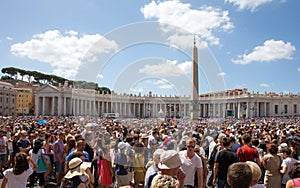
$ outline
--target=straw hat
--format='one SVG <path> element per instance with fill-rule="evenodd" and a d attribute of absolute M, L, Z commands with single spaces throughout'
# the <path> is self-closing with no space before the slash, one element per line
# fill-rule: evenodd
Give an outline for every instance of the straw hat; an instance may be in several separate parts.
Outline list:
<path fill-rule="evenodd" d="M 68 165 L 69 169 L 66 175 L 65 176 L 66 179 L 70 179 L 76 176 L 87 175 L 85 172 L 86 169 L 91 167 L 91 162 L 83 162 L 80 158 L 76 157 L 77 158 L 74 158 L 70 161 L 69 161 Z"/>
<path fill-rule="evenodd" d="M 180 158 L 177 151 L 173 150 L 168 150 L 164 152 L 163 152 L 160 157 L 160 163 L 158 165 L 159 169 L 171 169 L 179 167 L 182 165 Z"/>
<path fill-rule="evenodd" d="M 254 162 L 250 161 L 246 161 L 246 162 L 249 166 L 251 168 L 252 174 L 252 180 L 256 182 L 258 182 L 262 174 L 260 167 Z"/>

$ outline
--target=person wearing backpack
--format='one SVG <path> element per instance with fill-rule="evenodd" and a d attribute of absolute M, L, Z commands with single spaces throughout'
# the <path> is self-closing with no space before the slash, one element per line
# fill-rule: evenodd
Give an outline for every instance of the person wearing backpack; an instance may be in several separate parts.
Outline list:
<path fill-rule="evenodd" d="M 144 188 L 150 188 L 152 183 L 153 178 L 157 175 L 159 171 L 158 166 L 158 165 L 160 161 L 160 158 L 161 154 L 165 151 L 162 149 L 157 149 L 153 154 L 153 164 L 147 169 L 145 177 L 145 184 Z"/>
<path fill-rule="evenodd" d="M 211 174 L 208 180 L 208 181 L 207 185 L 210 186 L 212 186 L 214 173 L 213 171 L 215 160 L 215 159 L 217 152 L 221 150 L 222 149 L 222 145 L 219 143 L 217 143 L 214 147 L 212 151 L 208 160 L 208 168 L 210 172 L 211 170 Z"/>
<path fill-rule="evenodd" d="M 35 171 L 33 173 L 30 177 L 30 187 L 33 187 L 35 182 L 35 177 L 37 177 L 39 181 L 39 186 L 42 188 L 46 187 L 45 186 L 45 179 L 44 175 L 47 170 L 46 167 L 46 160 L 44 148 L 43 147 L 42 149 L 43 145 L 40 139 L 36 139 L 34 143 L 33 149 L 30 150 L 29 153 L 30 156 L 33 161 L 38 165 L 38 169 Z"/>
<path fill-rule="evenodd" d="M 227 181 L 227 174 L 229 166 L 234 163 L 239 162 L 239 158 L 237 154 L 231 151 L 231 148 L 234 143 L 232 138 L 228 137 L 224 137 L 221 142 L 224 148 L 224 149 L 221 150 L 217 152 L 215 159 L 213 174 L 213 185 L 222 188 L 227 187 L 225 188 L 230 188 L 230 186 Z"/>

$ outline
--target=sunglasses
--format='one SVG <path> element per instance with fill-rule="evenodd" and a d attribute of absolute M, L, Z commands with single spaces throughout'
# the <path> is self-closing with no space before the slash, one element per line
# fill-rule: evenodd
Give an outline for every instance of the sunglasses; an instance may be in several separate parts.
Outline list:
<path fill-rule="evenodd" d="M 188 148 L 195 148 L 195 146 L 185 146 Z"/>

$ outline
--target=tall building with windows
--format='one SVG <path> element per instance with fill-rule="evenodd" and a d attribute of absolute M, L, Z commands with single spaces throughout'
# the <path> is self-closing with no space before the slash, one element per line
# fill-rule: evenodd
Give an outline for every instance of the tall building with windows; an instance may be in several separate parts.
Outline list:
<path fill-rule="evenodd" d="M 0 81 L 0 116 L 11 116 L 15 115 L 15 111 L 16 93 L 17 93 L 13 88 L 15 87 L 11 84 L 6 82 Z"/>
<path fill-rule="evenodd" d="M 34 105 L 33 100 L 33 92 L 31 88 L 15 88 L 13 89 L 17 91 L 16 98 L 16 106 L 15 104 L 16 114 L 19 115 L 27 115 L 33 112 Z"/>

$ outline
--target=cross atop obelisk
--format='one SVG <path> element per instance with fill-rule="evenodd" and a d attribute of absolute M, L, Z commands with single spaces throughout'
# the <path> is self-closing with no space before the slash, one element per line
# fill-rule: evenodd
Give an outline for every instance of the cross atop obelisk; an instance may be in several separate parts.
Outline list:
<path fill-rule="evenodd" d="M 194 44 L 192 52 L 192 80 L 191 97 L 191 119 L 195 119 L 199 117 L 199 91 L 198 74 L 198 50 L 196 46 L 196 42 L 195 35 L 194 36 Z"/>

